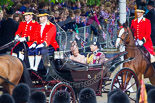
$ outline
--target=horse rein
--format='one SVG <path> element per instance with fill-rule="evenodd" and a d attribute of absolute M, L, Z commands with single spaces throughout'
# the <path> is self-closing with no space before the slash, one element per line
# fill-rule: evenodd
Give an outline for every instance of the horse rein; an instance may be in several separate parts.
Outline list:
<path fill-rule="evenodd" d="M 128 33 L 128 28 L 127 31 L 125 31 L 123 34 L 127 35 L 125 37 L 124 39 L 122 37 L 117 37 L 117 38 L 120 38 L 122 40 L 124 46 L 128 46 L 131 47 L 131 49 L 137 49 L 137 48 L 135 48 L 135 47 L 138 47 L 134 45 L 129 45 L 129 44 L 127 44 L 125 41 L 126 41 L 127 37 L 129 36 L 129 33 Z M 139 46 L 138 49 L 139 49 Z M 123 28 L 123 27 L 122 27 Z M 134 48 L 133 47 L 134 47 Z"/>

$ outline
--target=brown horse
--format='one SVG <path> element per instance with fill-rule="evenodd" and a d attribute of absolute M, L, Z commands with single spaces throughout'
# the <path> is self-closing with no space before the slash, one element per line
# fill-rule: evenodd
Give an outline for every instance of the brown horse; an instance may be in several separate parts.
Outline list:
<path fill-rule="evenodd" d="M 0 78 L 0 85 L 2 85 L 6 90 L 9 94 L 13 94 L 12 93 L 14 86 L 18 84 L 22 76 L 24 68 L 22 62 L 17 58 L 10 55 L 4 55 L 0 56 L 0 75 L 2 78 Z M 7 79 L 6 80 L 2 79 L 3 78 Z"/>
<path fill-rule="evenodd" d="M 118 37 L 116 41 L 116 45 L 117 49 L 118 47 L 123 45 L 125 47 L 125 51 L 126 51 L 129 53 L 124 56 L 124 59 L 126 59 L 130 57 L 134 57 L 135 59 L 129 62 L 124 63 L 123 66 L 124 67 L 128 67 L 130 68 L 137 74 L 139 81 L 142 79 L 142 74 L 146 74 L 144 76 L 145 78 L 149 78 L 149 79 L 151 83 L 151 84 L 155 85 L 155 75 L 154 70 L 151 64 L 148 65 L 148 68 L 146 72 L 146 70 L 149 59 L 144 58 L 144 56 L 140 49 L 140 47 L 135 45 L 135 42 L 131 31 L 129 27 L 125 26 L 121 28 L 118 31 Z"/>

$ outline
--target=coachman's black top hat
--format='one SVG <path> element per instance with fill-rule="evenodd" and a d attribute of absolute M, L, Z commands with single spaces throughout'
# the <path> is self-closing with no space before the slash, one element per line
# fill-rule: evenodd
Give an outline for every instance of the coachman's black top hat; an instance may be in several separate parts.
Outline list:
<path fill-rule="evenodd" d="M 22 15 L 33 15 L 34 14 L 32 9 L 26 9 L 26 12 Z"/>
<path fill-rule="evenodd" d="M 143 12 L 144 14 L 145 10 L 144 6 L 139 6 L 141 5 L 137 6 L 136 12 Z"/>
<path fill-rule="evenodd" d="M 47 10 L 41 9 L 40 8 L 38 17 L 44 16 L 48 16 L 49 14 Z"/>
<path fill-rule="evenodd" d="M 146 5 L 149 5 L 153 7 L 154 7 L 154 1 L 153 0 L 149 0 L 148 4 Z"/>

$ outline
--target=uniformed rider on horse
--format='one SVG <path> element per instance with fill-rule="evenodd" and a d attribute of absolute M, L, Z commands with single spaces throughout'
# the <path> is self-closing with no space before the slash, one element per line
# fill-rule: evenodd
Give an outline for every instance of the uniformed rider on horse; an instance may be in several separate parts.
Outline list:
<path fill-rule="evenodd" d="M 151 34 L 151 24 L 149 19 L 143 17 L 144 11 L 145 13 L 144 8 L 144 6 L 138 6 L 136 12 L 137 16 L 138 17 L 133 20 L 132 21 L 131 26 L 131 30 L 133 31 L 135 39 L 135 44 L 137 45 L 144 46 L 150 54 L 151 58 L 151 62 L 154 66 L 155 68 L 155 63 L 152 62 L 155 62 L 155 56 L 154 58 L 155 53 L 153 48 L 153 44 L 150 36 Z"/>

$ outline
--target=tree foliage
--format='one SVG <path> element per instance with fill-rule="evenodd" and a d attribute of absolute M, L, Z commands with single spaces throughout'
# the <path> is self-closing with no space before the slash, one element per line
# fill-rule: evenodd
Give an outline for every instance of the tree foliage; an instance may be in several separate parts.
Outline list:
<path fill-rule="evenodd" d="M 60 2 L 58 3 L 70 1 L 72 2 L 81 1 L 79 0 L 40 0 L 43 1 L 53 3 Z M 7 4 L 8 6 L 9 7 L 13 5 L 13 4 L 12 0 L 0 0 L 0 6 Z M 87 0 L 87 4 L 89 5 L 93 5 L 94 4 L 99 5 L 101 0 Z"/>
<path fill-rule="evenodd" d="M 7 7 L 11 7 L 13 4 L 12 0 L 0 0 L 0 6 L 2 6 L 6 4 L 7 4 Z"/>

